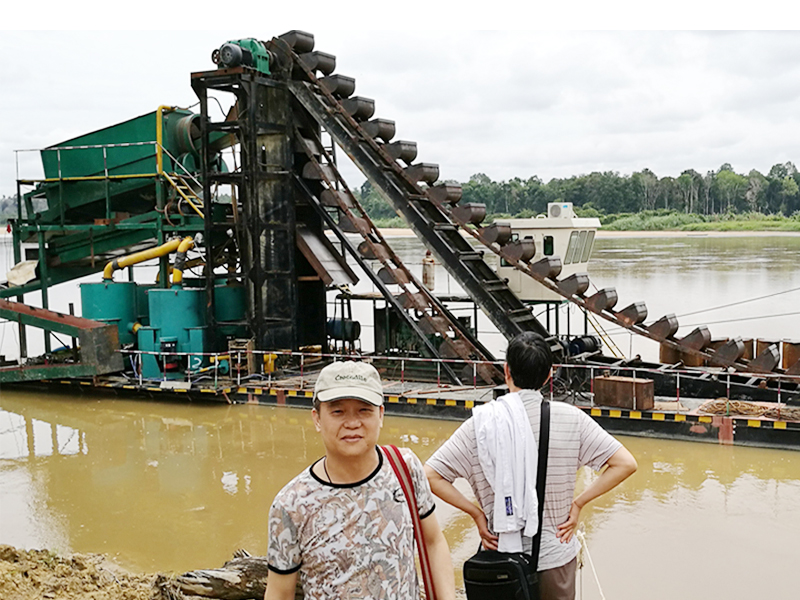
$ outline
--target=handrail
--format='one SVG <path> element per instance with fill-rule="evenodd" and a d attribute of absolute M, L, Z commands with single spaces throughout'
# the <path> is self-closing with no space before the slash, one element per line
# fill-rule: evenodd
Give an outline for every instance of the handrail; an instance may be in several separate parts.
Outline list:
<path fill-rule="evenodd" d="M 170 177 L 167 173 L 162 173 L 162 175 L 172 186 L 176 191 L 190 206 L 201 218 L 204 218 L 204 214 L 196 204 L 191 200 L 189 196 L 182 191 L 177 184 L 177 182 Z"/>
<path fill-rule="evenodd" d="M 174 164 L 178 165 L 193 182 L 200 187 L 202 187 L 202 183 L 191 174 L 186 167 L 177 160 L 167 149 L 162 147 L 162 151 L 167 154 L 167 156 L 171 158 Z M 182 177 L 184 175 L 178 175 Z"/>

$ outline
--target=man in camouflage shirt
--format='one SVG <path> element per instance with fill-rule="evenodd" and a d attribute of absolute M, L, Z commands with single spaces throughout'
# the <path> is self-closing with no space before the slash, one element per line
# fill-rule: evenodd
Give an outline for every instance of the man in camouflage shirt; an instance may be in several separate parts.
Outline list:
<path fill-rule="evenodd" d="M 316 429 L 321 434 L 326 454 L 294 479 L 276 496 L 269 513 L 269 538 L 268 559 L 270 572 L 265 600 L 293 600 L 298 577 L 306 600 L 364 599 L 416 600 L 420 598 L 414 555 L 414 535 L 409 506 L 395 474 L 377 445 L 383 421 L 383 391 L 378 372 L 367 363 L 349 361 L 333 363 L 322 370 L 316 384 L 312 416 Z M 404 449 L 402 453 L 411 473 L 438 600 L 454 600 L 454 574 L 448 546 L 433 511 L 435 503 L 421 463 L 412 451 Z"/>

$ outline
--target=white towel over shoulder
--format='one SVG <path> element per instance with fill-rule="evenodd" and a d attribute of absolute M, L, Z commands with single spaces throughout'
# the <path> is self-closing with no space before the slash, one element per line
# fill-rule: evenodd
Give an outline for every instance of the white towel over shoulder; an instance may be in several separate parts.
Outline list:
<path fill-rule="evenodd" d="M 479 462 L 486 478 L 494 493 L 493 528 L 499 539 L 498 550 L 502 552 L 522 552 L 522 533 L 527 537 L 534 537 L 538 528 L 538 502 L 536 492 L 538 449 L 526 411 L 518 393 L 510 393 L 494 401 L 475 408 L 473 413 Z"/>

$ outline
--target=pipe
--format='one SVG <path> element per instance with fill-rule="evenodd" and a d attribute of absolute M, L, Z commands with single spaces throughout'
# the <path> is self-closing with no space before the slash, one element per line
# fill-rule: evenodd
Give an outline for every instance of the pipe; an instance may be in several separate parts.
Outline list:
<path fill-rule="evenodd" d="M 156 147 L 157 175 L 163 175 L 163 149 L 162 145 L 163 141 L 163 110 L 172 111 L 176 108 L 172 106 L 162 105 L 157 108 Z"/>
<path fill-rule="evenodd" d="M 175 239 L 157 247 L 145 250 L 117 259 L 110 261 L 105 267 L 103 273 L 103 281 L 112 281 L 114 271 L 146 261 L 154 258 L 158 258 L 177 250 L 185 240 Z"/>
<path fill-rule="evenodd" d="M 192 268 L 196 266 L 205 266 L 205 259 L 200 257 L 187 261 L 184 265 L 184 271 Z M 155 283 L 158 284 L 160 283 L 160 273 L 156 273 Z M 174 268 L 171 264 L 168 268 L 168 274 L 171 276 L 173 272 Z"/>
<path fill-rule="evenodd" d="M 172 286 L 182 286 L 183 272 L 186 261 L 186 254 L 194 245 L 193 237 L 185 237 L 179 244 L 173 267 L 172 280 Z"/>

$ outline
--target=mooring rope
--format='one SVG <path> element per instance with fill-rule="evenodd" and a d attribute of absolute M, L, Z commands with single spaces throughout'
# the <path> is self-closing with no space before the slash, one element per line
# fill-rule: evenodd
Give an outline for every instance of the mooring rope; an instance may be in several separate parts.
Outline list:
<path fill-rule="evenodd" d="M 585 555 L 595 580 L 601 600 L 606 600 L 604 595 L 592 560 L 589 552 L 587 543 L 581 525 L 581 528 L 577 530 L 575 535 L 580 542 L 581 548 L 578 559 L 581 569 L 583 565 L 583 556 Z M 581 597 L 583 591 L 581 588 Z"/>
<path fill-rule="evenodd" d="M 769 406 L 746 401 L 730 400 L 723 398 L 707 401 L 698 408 L 698 412 L 707 414 L 729 416 L 765 417 L 770 419 L 781 420 L 800 420 L 800 407 L 788 407 L 784 405 Z"/>

